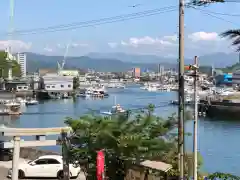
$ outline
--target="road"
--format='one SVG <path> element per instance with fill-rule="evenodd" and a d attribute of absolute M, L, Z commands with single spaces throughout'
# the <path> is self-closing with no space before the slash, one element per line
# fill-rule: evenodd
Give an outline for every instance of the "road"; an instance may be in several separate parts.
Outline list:
<path fill-rule="evenodd" d="M 10 161 L 5 162 L 7 161 L 2 162 L 4 161 L 0 161 L 0 180 L 9 180 L 9 178 L 7 178 L 8 170 L 8 169 L 12 167 L 12 162 Z M 85 180 L 85 177 L 83 173 L 80 173 L 77 179 L 75 180 Z M 35 179 L 30 179 L 26 178 L 29 180 L 38 180 L 41 178 Z M 20 158 L 20 162 L 25 161 L 27 160 L 21 159 Z M 45 179 L 43 180 L 50 180 L 50 179 L 43 178 Z M 54 180 L 52 178 L 51 178 L 51 180 Z"/>

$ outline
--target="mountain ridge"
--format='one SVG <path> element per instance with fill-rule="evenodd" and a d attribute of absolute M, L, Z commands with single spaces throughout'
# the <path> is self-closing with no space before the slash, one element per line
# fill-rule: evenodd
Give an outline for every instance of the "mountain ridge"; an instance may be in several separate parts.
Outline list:
<path fill-rule="evenodd" d="M 66 68 L 69 69 L 94 69 L 97 71 L 112 71 L 116 72 L 129 70 L 135 67 L 139 67 L 142 69 L 157 70 L 157 64 L 161 64 L 166 68 L 177 68 L 177 58 L 170 58 L 162 57 L 154 55 L 140 55 L 121 53 L 90 53 L 84 56 L 70 56 L 66 58 Z M 32 72 L 36 71 L 42 68 L 52 68 L 56 69 L 58 60 L 62 62 L 63 56 L 52 56 L 41 54 L 34 53 L 30 52 L 25 52 L 27 56 L 27 71 Z M 229 66 L 235 63 L 239 62 L 239 54 L 235 53 L 224 53 L 218 52 L 220 53 L 216 53 L 200 56 L 199 61 L 200 65 L 205 66 L 211 66 L 213 65 L 218 68 Z M 192 64 L 193 60 L 189 58 L 185 58 L 185 64 Z"/>

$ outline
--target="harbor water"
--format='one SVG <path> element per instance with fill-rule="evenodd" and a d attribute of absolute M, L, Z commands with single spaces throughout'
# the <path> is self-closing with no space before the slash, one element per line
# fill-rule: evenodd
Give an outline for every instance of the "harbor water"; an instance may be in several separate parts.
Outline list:
<path fill-rule="evenodd" d="M 90 111 L 95 111 L 97 112 L 110 110 L 115 101 L 126 109 L 146 107 L 150 103 L 156 105 L 156 114 L 160 116 L 166 117 L 177 111 L 177 107 L 168 105 L 166 104 L 172 100 L 176 100 L 177 96 L 176 92 L 149 92 L 142 90 L 138 87 L 131 87 L 124 89 L 113 89 L 109 90 L 110 97 L 102 99 L 87 99 L 77 98 L 74 102 L 73 99 L 57 100 L 46 101 L 33 106 L 25 107 L 24 111 L 25 113 L 18 118 L 0 116 L 0 120 L 3 124 L 14 127 L 29 128 L 37 128 L 56 127 L 65 126 L 64 121 L 66 117 L 72 117 L 76 118 Z M 199 150 L 203 158 L 204 162 L 202 170 L 205 172 L 215 172 L 217 171 L 231 173 L 236 175 L 240 175 L 239 167 L 240 161 L 240 146 L 238 143 L 238 139 L 240 136 L 240 122 L 236 121 L 232 122 L 227 119 L 225 121 L 211 120 L 206 118 L 204 119 L 199 119 Z M 193 124 L 191 120 L 185 123 L 185 132 L 193 132 Z M 186 137 L 186 148 L 188 151 L 192 151 L 192 137 Z M 44 149 L 55 151 L 59 151 L 59 147 L 44 147 Z"/>

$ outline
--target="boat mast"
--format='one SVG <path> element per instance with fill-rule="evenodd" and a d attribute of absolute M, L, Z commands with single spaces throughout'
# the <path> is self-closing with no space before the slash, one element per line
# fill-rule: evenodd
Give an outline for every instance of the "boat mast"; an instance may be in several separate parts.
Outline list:
<path fill-rule="evenodd" d="M 114 96 L 114 105 L 116 106 L 117 105 L 116 102 L 116 96 Z"/>

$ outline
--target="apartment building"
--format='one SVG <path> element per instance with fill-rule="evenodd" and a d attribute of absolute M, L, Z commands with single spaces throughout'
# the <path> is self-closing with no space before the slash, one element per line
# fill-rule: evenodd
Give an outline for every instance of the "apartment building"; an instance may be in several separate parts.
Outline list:
<path fill-rule="evenodd" d="M 17 61 L 20 66 L 22 75 L 22 77 L 26 77 L 26 72 L 27 74 L 26 69 L 26 54 L 24 53 L 17 53 Z"/>

